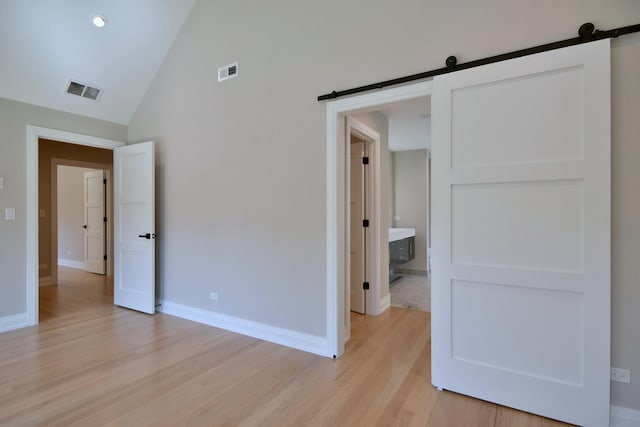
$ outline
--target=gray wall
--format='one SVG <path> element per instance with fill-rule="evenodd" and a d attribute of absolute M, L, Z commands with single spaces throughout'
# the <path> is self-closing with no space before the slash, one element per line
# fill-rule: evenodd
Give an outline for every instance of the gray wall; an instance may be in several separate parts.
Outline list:
<path fill-rule="evenodd" d="M 78 262 L 84 262 L 84 231 L 82 226 L 85 222 L 84 211 L 84 173 L 94 171 L 94 169 L 66 166 L 58 166 L 57 180 L 58 192 L 57 191 L 58 225 L 58 258 Z"/>
<path fill-rule="evenodd" d="M 612 53 L 612 251 L 612 366 L 628 369 L 632 371 L 632 384 L 612 383 L 612 402 L 622 406 L 640 409 L 640 309 L 640 263 L 638 259 L 640 252 L 640 197 L 638 197 L 638 187 L 640 183 L 640 120 L 638 120 L 640 107 L 640 35 L 614 41 Z M 635 13 L 634 18 L 640 23 L 640 14 Z"/>
<path fill-rule="evenodd" d="M 168 300 L 316 335 L 325 334 L 325 104 L 315 101 L 318 94 L 441 67 L 446 57 L 455 54 L 461 62 L 575 36 L 581 23 L 592 21 L 603 30 L 640 22 L 640 3 L 636 0 L 544 0 L 436 1 L 330 0 L 321 2 L 269 1 L 198 1 L 193 10 L 129 127 L 129 140 L 135 142 L 150 139 L 158 140 L 159 230 L 159 277 L 162 296 Z M 640 123 L 637 117 L 640 106 L 640 36 L 631 36 L 613 42 L 613 364 L 640 373 L 640 313 L 635 307 L 640 300 L 640 262 L 640 200 L 637 196 Z M 613 403 L 640 409 L 640 380 L 630 385 L 613 384 Z M 215 80 L 217 67 L 239 60 L 239 77 L 219 84 Z M 217 304 L 207 300 L 209 290 L 219 291 Z M 14 262 L 23 263 L 23 257 L 10 253 Z M 11 162 L 21 164 L 22 151 Z M 13 275 L 13 280 L 22 280 L 22 275 Z"/>
<path fill-rule="evenodd" d="M 428 216 L 427 205 L 427 181 L 428 177 L 427 166 L 428 158 L 426 148 L 417 150 L 399 151 L 393 153 L 394 169 L 394 211 L 393 216 L 400 218 L 394 221 L 394 227 L 401 228 L 415 228 L 416 232 L 415 239 L 415 258 L 399 267 L 400 268 L 427 272 L 427 220 Z"/>
<path fill-rule="evenodd" d="M 120 140 L 126 140 L 126 127 L 111 123 L 0 98 L 0 174 L 5 180 L 4 190 L 0 190 L 0 254 L 0 317 L 23 313 L 26 311 L 26 223 L 25 219 L 26 201 L 26 124 Z M 16 221 L 4 221 L 4 210 L 7 206 L 16 208 Z"/>

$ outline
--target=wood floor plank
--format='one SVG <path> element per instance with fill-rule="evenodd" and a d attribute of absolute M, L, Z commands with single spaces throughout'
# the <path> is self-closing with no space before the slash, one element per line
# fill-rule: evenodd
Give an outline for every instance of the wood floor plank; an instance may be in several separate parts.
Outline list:
<path fill-rule="evenodd" d="M 389 426 L 421 426 L 425 424 L 429 417 L 436 402 L 438 394 L 437 390 L 430 384 L 430 340 L 428 340 L 417 356 L 415 361 L 398 391 L 391 402 L 387 406 L 375 424 L 380 427 Z"/>
<path fill-rule="evenodd" d="M 446 391 L 442 391 L 439 395 L 432 414 L 427 425 L 429 427 L 483 427 L 495 425 L 496 409 L 497 405 L 469 397 L 460 395 Z"/>
<path fill-rule="evenodd" d="M 0 426 L 82 427 L 87 426 L 361 426 L 505 426 L 554 427 L 564 424 L 448 392 L 438 392 L 430 383 L 430 313 L 393 307 L 379 316 L 352 315 L 351 338 L 341 359 L 333 360 L 162 314 L 151 316 L 113 306 L 113 283 L 107 278 L 62 267 L 60 284 L 40 289 L 41 322 L 38 326 L 0 334 Z"/>
<path fill-rule="evenodd" d="M 556 427 L 567 426 L 568 424 L 546 418 L 536 416 L 520 411 L 502 406 L 498 406 L 497 409 L 495 427 L 509 427 L 513 426 L 524 427 Z"/>

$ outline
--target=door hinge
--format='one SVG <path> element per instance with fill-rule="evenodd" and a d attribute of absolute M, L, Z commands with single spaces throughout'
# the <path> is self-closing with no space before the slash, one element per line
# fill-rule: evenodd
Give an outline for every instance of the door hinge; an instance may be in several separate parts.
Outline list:
<path fill-rule="evenodd" d="M 103 184 L 105 184 L 106 186 L 107 182 L 107 179 L 105 179 L 107 178 L 103 179 Z"/>
<path fill-rule="evenodd" d="M 369 290 L 370 288 L 370 283 L 368 282 L 363 282 L 363 290 Z"/>
<path fill-rule="evenodd" d="M 103 257 L 104 261 L 107 261 L 107 255 L 104 255 Z"/>
<path fill-rule="evenodd" d="M 364 219 L 363 222 L 363 227 L 369 227 L 369 221 L 368 219 Z"/>
<path fill-rule="evenodd" d="M 107 217 L 105 217 L 107 216 L 103 217 L 103 220 L 106 224 L 107 220 Z"/>
<path fill-rule="evenodd" d="M 362 164 L 364 165 L 368 165 L 369 163 L 369 158 L 370 157 L 366 156 L 362 158 Z"/>

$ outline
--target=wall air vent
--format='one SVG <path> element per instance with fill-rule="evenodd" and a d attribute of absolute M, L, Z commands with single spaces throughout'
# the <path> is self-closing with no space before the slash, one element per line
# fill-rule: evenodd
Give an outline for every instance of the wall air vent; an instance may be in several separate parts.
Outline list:
<path fill-rule="evenodd" d="M 238 73 L 238 62 L 231 64 L 219 68 L 218 71 L 218 82 L 232 78 L 237 77 Z"/>
<path fill-rule="evenodd" d="M 67 85 L 66 89 L 66 93 L 79 96 L 85 98 L 98 101 L 103 91 L 102 89 L 96 88 L 76 81 L 70 80 Z"/>

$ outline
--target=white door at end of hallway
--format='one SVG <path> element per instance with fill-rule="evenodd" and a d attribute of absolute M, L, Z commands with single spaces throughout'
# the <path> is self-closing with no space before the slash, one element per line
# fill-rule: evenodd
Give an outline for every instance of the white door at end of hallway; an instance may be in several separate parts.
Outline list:
<path fill-rule="evenodd" d="M 84 212 L 84 257 L 85 271 L 100 274 L 105 274 L 106 270 L 106 263 L 105 256 L 106 252 L 105 239 L 106 230 L 105 213 L 105 192 L 104 171 L 99 170 L 84 173 L 84 186 L 83 190 Z"/>

